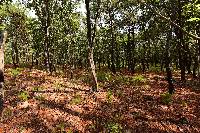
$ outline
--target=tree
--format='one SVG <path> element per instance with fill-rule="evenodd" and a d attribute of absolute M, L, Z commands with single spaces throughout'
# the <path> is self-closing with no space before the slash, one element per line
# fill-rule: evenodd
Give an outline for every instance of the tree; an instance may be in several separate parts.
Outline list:
<path fill-rule="evenodd" d="M 98 89 L 97 76 L 96 78 L 95 66 L 93 56 L 93 48 L 94 48 L 92 40 L 91 30 L 91 26 L 90 13 L 90 0 L 85 0 L 86 9 L 87 13 L 87 32 L 88 48 L 88 55 L 90 66 L 92 77 L 92 87 L 93 91 L 97 91 Z"/>
<path fill-rule="evenodd" d="M 167 34 L 167 37 L 165 49 L 166 50 L 165 53 L 165 64 L 167 76 L 168 86 L 168 90 L 169 94 L 173 94 L 175 90 L 174 87 L 172 79 L 172 73 L 170 67 L 170 61 L 171 63 L 170 55 L 170 51 L 169 53 L 170 49 L 170 45 L 171 41 L 169 40 L 172 40 L 172 33 L 170 30 Z"/>
<path fill-rule="evenodd" d="M 0 107 L 1 113 L 3 108 L 4 93 L 3 82 L 4 84 L 4 49 L 7 36 L 7 32 L 5 31 L 1 31 L 0 38 L 0 88 L 1 92 L 0 97 Z"/>
<path fill-rule="evenodd" d="M 68 72 L 72 74 L 74 69 L 79 68 L 87 68 L 90 66 L 92 78 L 92 85 L 94 90 L 97 90 L 97 82 L 95 65 L 98 65 L 98 68 L 103 70 L 102 67 L 107 68 L 114 74 L 122 69 L 125 69 L 133 73 L 139 71 L 143 71 L 143 73 L 157 69 L 164 71 L 165 69 L 168 79 L 172 79 L 173 69 L 181 70 L 182 81 L 187 80 L 187 74 L 192 73 L 194 77 L 200 75 L 198 72 L 200 55 L 198 35 L 199 33 L 199 13 L 198 4 L 193 1 L 188 1 L 184 0 L 174 1 L 170 0 L 165 2 L 157 0 L 145 1 L 135 1 L 129 0 L 125 1 L 109 0 L 102 1 L 98 0 L 87 1 L 81 4 L 81 1 L 64 0 L 66 1 L 58 0 L 45 1 L 39 0 L 27 1 L 27 5 L 13 4 L 5 4 L 4 9 L 4 13 L 0 12 L 0 15 L 7 19 L 1 20 L 6 23 L 4 26 L 7 30 L 9 34 L 8 39 L 8 44 L 6 47 L 6 58 L 13 57 L 7 62 L 12 63 L 16 66 L 26 64 L 30 64 L 34 67 L 44 68 L 51 72 Z M 26 14 L 28 9 L 34 10 L 37 17 L 32 18 Z M 86 15 L 76 8 L 82 4 L 86 5 Z M 13 31 L 17 29 L 17 34 Z"/>

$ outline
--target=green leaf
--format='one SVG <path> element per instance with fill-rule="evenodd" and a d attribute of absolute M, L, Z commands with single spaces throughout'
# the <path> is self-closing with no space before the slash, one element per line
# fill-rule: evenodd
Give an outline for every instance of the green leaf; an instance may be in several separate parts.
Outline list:
<path fill-rule="evenodd" d="M 188 22 L 199 21 L 200 21 L 200 18 L 189 18 L 191 19 L 187 20 Z"/>
<path fill-rule="evenodd" d="M 196 4 L 198 5 L 195 5 L 198 11 L 199 9 L 200 11 L 200 4 Z"/>

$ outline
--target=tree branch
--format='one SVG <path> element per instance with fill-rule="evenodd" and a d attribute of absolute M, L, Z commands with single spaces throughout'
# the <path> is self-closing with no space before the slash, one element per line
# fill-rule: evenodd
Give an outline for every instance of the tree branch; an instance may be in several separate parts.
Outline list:
<path fill-rule="evenodd" d="M 158 16 L 167 21 L 172 25 L 176 27 L 182 31 L 184 33 L 196 40 L 200 40 L 200 37 L 196 36 L 197 35 L 192 34 L 185 30 L 176 23 L 171 20 L 172 19 L 165 17 L 167 16 L 164 16 L 160 13 L 154 9 L 154 8 L 147 4 L 143 2 L 140 2 L 144 4 Z"/>

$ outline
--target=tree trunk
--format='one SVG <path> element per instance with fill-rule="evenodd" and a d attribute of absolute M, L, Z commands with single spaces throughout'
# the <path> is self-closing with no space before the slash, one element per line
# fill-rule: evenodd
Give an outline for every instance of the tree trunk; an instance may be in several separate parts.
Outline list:
<path fill-rule="evenodd" d="M 132 65 L 132 62 L 133 61 L 132 54 L 132 49 L 131 44 L 132 46 L 131 41 L 130 33 L 131 31 L 129 27 L 128 32 L 128 39 L 126 47 L 127 52 L 126 56 L 127 54 L 127 58 L 128 70 L 131 71 L 133 63 Z"/>
<path fill-rule="evenodd" d="M 14 38 L 12 45 L 12 52 L 13 52 L 12 56 L 13 64 L 15 68 L 18 67 L 19 63 L 19 54 L 17 44 L 17 38 L 15 35 Z"/>
<path fill-rule="evenodd" d="M 49 43 L 49 35 L 50 21 L 49 7 L 49 3 L 48 0 L 46 0 L 45 3 L 45 8 L 46 16 L 46 20 L 45 18 L 46 22 L 44 28 L 45 35 L 44 39 L 45 37 L 44 44 L 45 49 L 44 47 L 45 64 L 47 71 L 52 72 L 52 68 L 50 60 L 49 45 L 50 41 Z"/>
<path fill-rule="evenodd" d="M 135 66 L 134 53 L 135 46 L 134 37 L 134 28 L 132 28 L 132 32 L 130 28 L 128 31 L 128 36 L 127 49 L 126 47 L 127 51 L 127 55 L 128 69 L 130 71 L 133 73 L 134 73 Z M 131 36 L 131 31 L 132 33 L 132 38 L 131 38 L 130 34 Z"/>
<path fill-rule="evenodd" d="M 197 57 L 193 57 L 194 62 L 193 67 L 193 74 L 192 72 L 194 80 L 196 78 L 197 78 L 196 72 L 198 68 L 198 55 Z"/>
<path fill-rule="evenodd" d="M 0 97 L 0 112 L 2 112 L 3 108 L 4 94 L 3 84 L 4 82 L 4 47 L 6 40 L 7 36 L 7 32 L 5 31 L 1 33 L 0 38 L 0 90 L 1 90 L 0 94 L 1 92 Z"/>
<path fill-rule="evenodd" d="M 131 70 L 133 74 L 135 71 L 136 60 L 135 55 L 135 34 L 134 30 L 135 24 L 133 24 L 132 31 L 132 38 L 131 45 L 132 55 L 131 55 L 132 57 Z"/>
<path fill-rule="evenodd" d="M 179 57 L 181 73 L 181 81 L 185 82 L 185 77 L 186 61 L 186 55 L 185 50 L 184 46 L 185 47 L 184 40 L 183 36 L 184 38 L 182 31 L 179 29 L 177 29 L 177 36 L 179 40 L 178 44 L 179 42 L 178 49 L 180 50 L 179 53 Z M 183 26 L 182 9 L 182 5 L 180 0 L 178 0 L 178 18 L 177 22 L 178 22 L 180 27 L 182 28 Z"/>
<path fill-rule="evenodd" d="M 90 7 L 89 3 L 90 5 L 90 0 L 85 0 L 86 9 L 87 13 L 86 16 L 87 14 L 87 31 L 88 47 L 88 56 L 91 70 L 92 76 L 92 90 L 94 91 L 98 91 L 98 86 L 97 79 L 96 75 L 94 62 L 93 55 L 93 45 L 91 33 L 91 27 L 90 12 Z"/>
<path fill-rule="evenodd" d="M 170 67 L 170 63 L 169 48 L 170 47 L 169 44 L 170 46 L 171 34 L 173 33 L 169 32 L 168 35 L 166 45 L 166 49 L 165 53 L 166 51 L 165 56 L 165 65 L 167 74 L 168 88 L 168 92 L 171 94 L 173 94 L 175 90 L 174 87 L 172 80 L 172 73 Z"/>
<path fill-rule="evenodd" d="M 198 60 L 197 64 L 198 74 L 199 82 L 200 80 L 200 68 L 199 70 L 200 62 L 200 40 L 198 40 L 197 44 L 198 42 L 198 53 L 197 51 L 198 55 Z M 200 23 L 199 21 L 197 28 L 197 35 L 200 36 Z"/>
<path fill-rule="evenodd" d="M 110 21 L 110 25 L 111 31 L 110 30 L 111 34 L 111 45 L 110 49 L 111 59 L 111 71 L 114 73 L 116 73 L 115 58 L 115 38 L 113 28 L 113 16 L 114 18 L 113 12 L 111 15 L 111 9 L 109 12 Z"/>

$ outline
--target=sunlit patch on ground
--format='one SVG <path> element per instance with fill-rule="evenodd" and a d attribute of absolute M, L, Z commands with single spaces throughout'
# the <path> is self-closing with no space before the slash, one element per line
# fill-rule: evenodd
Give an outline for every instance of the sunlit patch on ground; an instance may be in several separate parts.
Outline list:
<path fill-rule="evenodd" d="M 130 132 L 132 133 L 137 132 L 200 132 L 200 113 L 199 109 L 200 101 L 200 94 L 189 86 L 185 87 L 175 83 L 176 93 L 170 97 L 168 105 L 163 104 L 161 96 L 167 92 L 167 83 L 164 75 L 158 75 L 151 73 L 138 77 L 134 79 L 131 75 L 124 77 L 112 75 L 112 79 L 102 77 L 101 87 L 98 92 L 92 93 L 87 83 L 83 83 L 83 79 L 78 78 L 84 72 L 77 73 L 75 79 L 69 79 L 64 76 L 59 76 L 49 75 L 43 71 L 34 69 L 30 71 L 26 69 L 11 73 L 12 69 L 7 69 L 5 75 L 6 79 L 5 106 L 3 113 L 3 120 L 0 126 L 5 132 L 52 132 L 56 131 L 89 132 L 107 132 L 115 128 L 119 131 Z M 137 81 L 142 80 L 142 84 Z"/>

